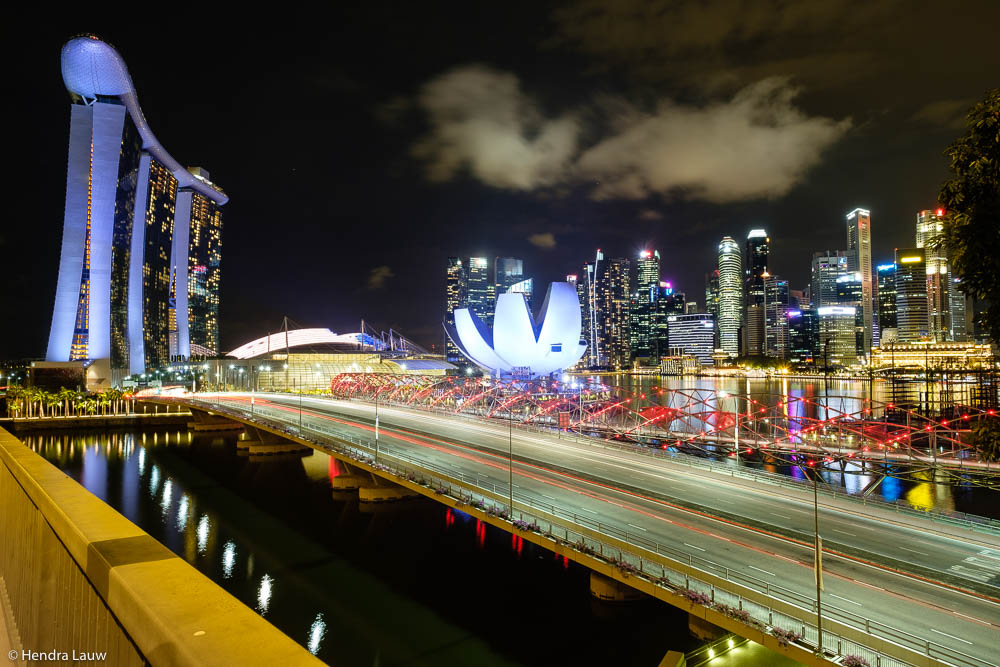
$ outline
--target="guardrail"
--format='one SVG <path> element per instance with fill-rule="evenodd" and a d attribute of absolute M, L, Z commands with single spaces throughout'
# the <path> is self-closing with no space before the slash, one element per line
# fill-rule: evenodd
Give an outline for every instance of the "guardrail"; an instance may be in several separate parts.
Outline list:
<path fill-rule="evenodd" d="M 733 570 L 700 555 L 657 542 L 514 490 L 515 507 L 508 513 L 510 487 L 420 460 L 380 443 L 378 461 L 374 461 L 375 442 L 326 423 L 303 423 L 301 430 L 282 411 L 258 405 L 252 413 L 240 404 L 232 405 L 192 399 L 210 409 L 245 420 L 253 421 L 312 443 L 318 447 L 376 467 L 389 474 L 412 481 L 419 480 L 439 494 L 445 494 L 507 520 L 513 520 L 512 511 L 517 511 L 520 521 L 537 524 L 540 533 L 549 538 L 605 560 L 673 592 L 702 592 L 711 605 L 724 605 L 748 614 L 753 624 L 800 632 L 806 645 L 816 647 L 818 638 L 817 626 L 804 616 L 815 613 L 815 599 L 787 588 Z M 979 667 L 994 664 L 825 602 L 823 606 L 824 617 L 863 634 L 928 658 L 964 667 Z M 851 654 L 867 658 L 872 665 L 890 667 L 913 664 L 824 627 L 822 645 L 836 657 Z M 712 578 L 728 582 L 780 604 L 782 610 L 715 585 Z M 638 548 L 654 557 L 644 556 L 641 552 L 624 550 L 613 541 Z M 335 438 L 333 443 L 315 437 Z M 386 463 L 386 456 L 396 461 Z"/>

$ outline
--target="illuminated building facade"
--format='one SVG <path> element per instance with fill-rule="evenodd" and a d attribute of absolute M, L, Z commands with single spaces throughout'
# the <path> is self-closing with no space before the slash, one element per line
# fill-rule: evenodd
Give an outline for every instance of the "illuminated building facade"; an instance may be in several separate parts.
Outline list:
<path fill-rule="evenodd" d="M 873 321 L 874 295 L 871 246 L 871 217 L 869 209 L 857 208 L 847 214 L 848 256 L 848 271 L 861 273 L 861 300 L 860 309 L 863 326 L 862 354 L 866 357 L 870 354 L 873 340 Z"/>
<path fill-rule="evenodd" d="M 925 340 L 929 334 L 927 287 L 924 249 L 920 248 L 897 249 L 895 253 L 895 282 L 897 325 L 898 340 L 905 343 Z"/>
<path fill-rule="evenodd" d="M 950 293 L 951 283 L 948 259 L 943 245 L 936 242 L 944 234 L 944 211 L 941 209 L 920 211 L 917 216 L 916 233 L 916 247 L 924 249 L 928 306 L 928 335 L 937 342 L 951 341 L 951 324 L 950 320 L 951 302 Z"/>
<path fill-rule="evenodd" d="M 825 306 L 817 309 L 819 336 L 819 341 L 817 361 L 824 354 L 825 360 L 830 366 L 848 366 L 853 365 L 858 361 L 856 328 L 857 308 L 853 306 Z"/>
<path fill-rule="evenodd" d="M 630 260 L 626 258 L 609 258 L 598 263 L 596 270 L 596 301 L 598 341 L 600 358 L 600 365 L 618 369 L 625 369 L 629 367 L 631 358 L 629 329 L 630 325 Z"/>
<path fill-rule="evenodd" d="M 876 267 L 877 282 L 876 296 L 877 302 L 877 318 L 879 327 L 880 343 L 882 339 L 895 337 L 897 326 L 896 292 L 895 281 L 896 264 L 883 264 Z"/>
<path fill-rule="evenodd" d="M 856 352 L 859 357 L 866 357 L 864 330 L 862 302 L 863 298 L 863 282 L 860 272 L 851 272 L 838 278 L 836 283 L 837 293 L 837 304 L 844 306 L 851 306 L 855 308 L 856 318 L 855 328 L 856 342 Z"/>
<path fill-rule="evenodd" d="M 522 294 L 523 295 L 529 311 L 531 311 L 533 307 L 533 278 L 527 278 L 511 285 L 505 292 Z"/>
<path fill-rule="evenodd" d="M 468 308 L 487 323 L 492 322 L 493 306 L 495 299 L 495 285 L 490 275 L 488 257 L 470 257 L 466 271 L 466 304 Z"/>
<path fill-rule="evenodd" d="M 658 356 L 656 341 L 657 307 L 660 288 L 660 257 L 658 251 L 642 250 L 636 262 L 637 271 L 636 289 L 632 292 L 629 311 L 630 354 L 632 358 L 650 359 Z"/>
<path fill-rule="evenodd" d="M 746 310 L 743 327 L 744 335 L 743 352 L 748 356 L 763 356 L 766 352 L 766 332 L 765 281 L 768 276 L 768 265 L 770 240 L 765 229 L 753 229 L 748 234 L 746 241 L 746 251 L 744 255 L 744 305 Z"/>
<path fill-rule="evenodd" d="M 713 315 L 706 313 L 698 314 L 679 314 L 667 316 L 669 347 L 674 349 L 680 348 L 683 354 L 696 357 L 702 366 L 709 366 L 713 365 L 712 355 L 714 351 L 715 331 L 715 323 Z"/>
<path fill-rule="evenodd" d="M 229 201 L 225 194 L 204 177 L 184 168 L 161 146 L 144 119 L 125 63 L 115 49 L 95 37 L 77 37 L 64 44 L 61 56 L 62 77 L 72 99 L 66 198 L 61 255 L 52 323 L 46 356 L 49 361 L 109 359 L 113 377 L 119 378 L 168 361 L 164 342 L 170 316 L 163 281 L 169 286 L 171 267 L 183 267 L 176 279 L 186 287 L 190 262 L 188 245 L 177 246 L 177 236 L 189 236 L 191 219 L 206 220 L 207 232 L 198 231 L 197 265 L 206 265 L 204 306 L 189 311 L 187 293 L 178 299 L 178 327 L 186 336 L 179 339 L 177 354 L 190 357 L 189 326 L 204 333 L 196 340 L 218 351 L 218 293 L 221 228 L 220 206 Z M 184 189 L 204 203 L 197 212 L 179 204 Z M 183 222 L 179 219 L 181 210 L 188 211 Z"/>
<path fill-rule="evenodd" d="M 811 280 L 810 287 L 811 301 L 814 308 L 837 304 L 836 280 L 848 272 L 848 253 L 844 251 L 827 251 L 814 252 L 811 268 Z"/>
<path fill-rule="evenodd" d="M 788 358 L 789 346 L 789 337 L 787 313 L 789 309 L 789 296 L 788 281 L 780 279 L 774 276 L 768 276 L 764 282 L 765 340 L 765 356 L 783 359 Z"/>
<path fill-rule="evenodd" d="M 996 363 L 992 346 L 988 344 L 978 344 L 971 342 L 954 342 L 938 343 L 928 341 L 916 343 L 899 343 L 876 350 L 873 356 L 872 365 L 877 368 L 893 367 L 898 368 L 949 370 L 986 369 L 995 368 Z"/>
<path fill-rule="evenodd" d="M 524 281 L 523 268 L 523 260 L 510 257 L 496 257 L 494 264 L 494 299 L 500 295 L 509 291 L 511 287 Z M 494 305 L 495 304 L 491 304 L 491 309 Z"/>
<path fill-rule="evenodd" d="M 446 278 L 446 307 L 444 321 L 446 325 L 454 326 L 454 310 L 464 306 L 466 302 L 466 279 L 465 268 L 461 259 L 457 257 L 449 257 L 447 261 Z M 461 361 L 461 354 L 457 347 L 445 333 L 445 349 L 446 359 L 450 362 Z"/>
<path fill-rule="evenodd" d="M 742 309 L 743 278 L 741 254 L 739 246 L 733 238 L 726 236 L 718 246 L 718 265 L 719 279 L 718 324 L 721 349 L 730 357 L 737 357 L 740 353 L 740 332 L 742 325 L 743 307 Z"/>
<path fill-rule="evenodd" d="M 799 309 L 790 309 L 787 314 L 789 337 L 789 350 L 788 359 L 794 363 L 807 364 L 814 364 L 818 354 L 819 327 L 817 313 L 813 308 L 801 308 Z"/>

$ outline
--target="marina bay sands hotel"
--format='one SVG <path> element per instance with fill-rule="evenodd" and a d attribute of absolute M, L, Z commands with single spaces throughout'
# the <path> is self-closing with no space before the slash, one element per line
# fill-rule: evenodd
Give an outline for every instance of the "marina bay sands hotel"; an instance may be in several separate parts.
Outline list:
<path fill-rule="evenodd" d="M 72 98 L 64 225 L 57 287 L 46 360 L 51 361 L 110 360 L 111 373 L 119 377 L 166 365 L 171 358 L 218 354 L 219 346 L 218 318 L 222 221 L 221 208 L 229 199 L 202 168 L 183 168 L 157 140 L 143 116 L 132 81 L 122 57 L 112 46 L 93 36 L 80 36 L 65 43 L 61 55 L 62 78 Z"/>

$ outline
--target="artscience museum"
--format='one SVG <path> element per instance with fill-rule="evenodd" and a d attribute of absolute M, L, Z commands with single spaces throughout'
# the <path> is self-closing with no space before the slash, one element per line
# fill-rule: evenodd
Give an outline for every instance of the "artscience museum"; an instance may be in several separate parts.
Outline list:
<path fill-rule="evenodd" d="M 536 324 L 522 293 L 509 292 L 498 296 L 492 329 L 467 307 L 454 310 L 454 324 L 444 324 L 447 334 L 459 349 L 471 362 L 495 375 L 506 375 L 527 378 L 546 376 L 570 367 L 577 363 L 587 348 L 581 341 L 581 310 L 575 286 L 565 282 L 550 283 Z"/>

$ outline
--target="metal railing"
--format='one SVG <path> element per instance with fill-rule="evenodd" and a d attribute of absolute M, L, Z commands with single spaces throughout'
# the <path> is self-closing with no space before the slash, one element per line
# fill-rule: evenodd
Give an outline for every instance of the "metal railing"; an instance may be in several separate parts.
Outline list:
<path fill-rule="evenodd" d="M 675 593 L 692 591 L 704 593 L 712 605 L 726 604 L 731 609 L 748 612 L 751 625 L 792 630 L 802 635 L 804 645 L 815 648 L 818 638 L 816 625 L 805 616 L 815 613 L 815 599 L 792 590 L 731 569 L 708 558 L 628 532 L 614 525 L 588 518 L 573 511 L 516 490 L 513 494 L 518 519 L 537 525 L 540 533 L 553 540 L 617 565 L 623 572 L 630 572 Z M 263 406 L 256 407 L 253 413 L 242 404 L 216 403 L 194 399 L 201 406 L 242 419 L 253 421 L 312 443 L 320 449 L 334 452 L 376 467 L 386 473 L 425 485 L 440 494 L 444 494 L 508 520 L 515 518 L 506 512 L 511 487 L 477 475 L 471 475 L 412 457 L 395 448 L 379 444 L 379 462 L 374 461 L 374 440 L 359 437 L 339 427 L 324 423 L 304 423 L 301 429 L 290 421 L 287 413 Z M 937 660 L 964 667 L 977 667 L 994 664 L 869 618 L 824 602 L 824 617 L 870 636 Z M 851 654 L 865 657 L 873 665 L 892 667 L 912 664 L 824 628 L 823 645 L 830 658 Z M 800 611 L 801 615 L 792 615 L 712 584 L 698 574 L 727 581 Z M 655 556 L 651 558 L 597 538 L 596 534 L 636 547 Z M 336 440 L 317 439 L 316 435 Z"/>

